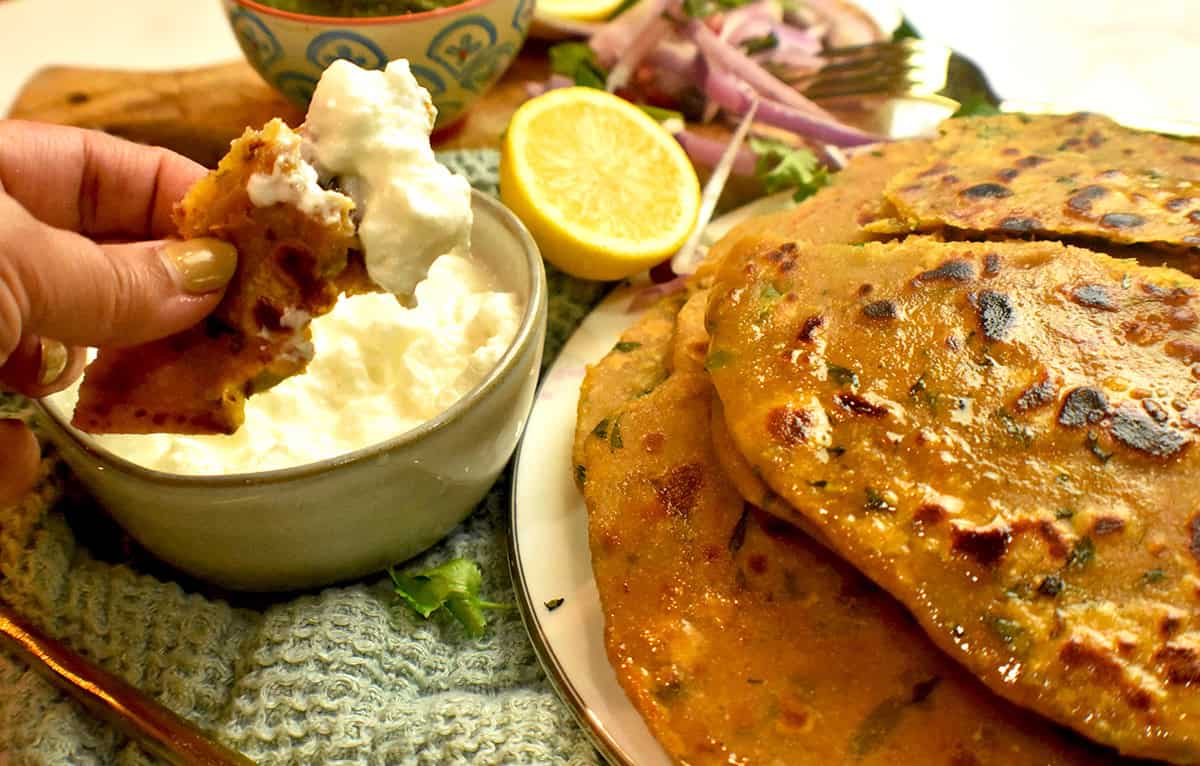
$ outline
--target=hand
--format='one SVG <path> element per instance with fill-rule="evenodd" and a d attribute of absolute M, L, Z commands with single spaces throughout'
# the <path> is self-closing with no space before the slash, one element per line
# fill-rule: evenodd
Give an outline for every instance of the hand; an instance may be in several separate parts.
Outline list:
<path fill-rule="evenodd" d="M 171 208 L 206 171 L 202 166 L 166 150 L 142 146 L 93 131 L 16 121 L 0 121 L 0 389 L 38 397 L 63 389 L 79 377 L 85 363 L 84 347 L 128 345 L 163 337 L 193 325 L 215 308 L 237 262 L 233 247 L 217 240 L 162 241 L 173 233 Z M 35 438 L 20 421 L 0 420 L 0 508 L 19 498 L 33 484 L 40 459 Z"/>

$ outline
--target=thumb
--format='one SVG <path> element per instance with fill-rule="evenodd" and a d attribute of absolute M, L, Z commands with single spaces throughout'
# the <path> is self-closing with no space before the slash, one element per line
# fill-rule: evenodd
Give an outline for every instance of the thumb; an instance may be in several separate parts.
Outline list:
<path fill-rule="evenodd" d="M 79 234 L 48 226 L 33 217 L 11 198 L 0 196 L 0 363 L 17 348 L 22 336 L 38 335 L 78 346 L 130 345 L 162 337 L 194 325 L 215 307 L 236 267 L 237 253 L 231 245 L 214 239 L 100 245 Z"/>

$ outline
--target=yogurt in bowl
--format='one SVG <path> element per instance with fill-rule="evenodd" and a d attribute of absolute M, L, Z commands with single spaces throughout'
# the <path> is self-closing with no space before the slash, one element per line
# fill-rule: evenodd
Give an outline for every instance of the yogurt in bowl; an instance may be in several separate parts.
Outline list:
<path fill-rule="evenodd" d="M 516 292 L 508 290 L 488 264 L 464 254 L 452 253 L 437 258 L 415 290 L 416 305 L 405 309 L 391 294 L 375 293 L 343 297 L 331 313 L 312 320 L 313 358 L 304 374 L 293 376 L 247 400 L 243 425 L 232 435 L 110 434 L 90 436 L 95 444 L 128 461 L 157 471 L 187 475 L 227 475 L 290 468 L 344 455 L 402 434 L 438 416 L 479 384 L 496 365 L 517 334 L 524 305 Z M 73 411 L 79 383 L 49 398 L 62 412 Z"/>
<path fill-rule="evenodd" d="M 235 589 L 276 590 L 317 586 L 374 572 L 418 553 L 442 538 L 474 508 L 497 478 L 515 448 L 531 405 L 540 363 L 546 316 L 545 275 L 537 248 L 519 221 L 500 202 L 475 191 L 434 162 L 427 138 L 433 110 L 422 117 L 423 145 L 403 129 L 367 129 L 387 107 L 376 97 L 341 101 L 353 118 L 301 148 L 309 166 L 260 178 L 257 204 L 294 204 L 318 216 L 345 191 L 362 201 L 359 233 L 371 277 L 395 291 L 343 297 L 333 311 L 312 321 L 314 357 L 307 371 L 247 400 L 246 422 L 233 435 L 88 435 L 69 425 L 75 391 L 70 389 L 39 402 L 47 433 L 76 474 L 119 523 L 148 550 L 192 575 Z M 383 142 L 405 174 L 398 177 L 321 159 L 321 147 L 342 143 L 351 135 L 364 144 Z M 439 189 L 409 195 L 389 185 L 422 174 Z M 402 232 L 377 231 L 384 245 L 373 249 L 366 224 L 389 216 Z M 403 262 L 374 257 L 391 247 L 405 255 Z M 455 210 L 459 183 L 468 207 Z"/>

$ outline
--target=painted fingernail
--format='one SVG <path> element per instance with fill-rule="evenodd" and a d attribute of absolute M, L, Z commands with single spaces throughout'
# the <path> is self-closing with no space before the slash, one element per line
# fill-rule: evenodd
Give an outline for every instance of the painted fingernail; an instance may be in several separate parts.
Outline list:
<path fill-rule="evenodd" d="M 62 375 L 67 365 L 68 359 L 68 351 L 66 346 L 59 341 L 47 338 L 40 338 L 40 366 L 38 378 L 39 385 L 46 386 L 54 384 Z"/>
<path fill-rule="evenodd" d="M 237 263 L 237 251 L 231 244 L 214 238 L 198 238 L 186 240 L 170 240 L 163 245 L 160 251 L 162 257 L 175 277 L 180 288 L 189 293 L 200 294 L 215 291 L 225 286 L 233 276 Z"/>

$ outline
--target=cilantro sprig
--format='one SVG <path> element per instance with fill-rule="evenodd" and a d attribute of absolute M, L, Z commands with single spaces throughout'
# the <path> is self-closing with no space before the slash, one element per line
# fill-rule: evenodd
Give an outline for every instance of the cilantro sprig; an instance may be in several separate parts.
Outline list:
<path fill-rule="evenodd" d="M 564 42 L 552 46 L 548 51 L 551 69 L 554 73 L 569 77 L 577 86 L 605 89 L 607 74 L 600 65 L 594 52 L 586 42 Z"/>
<path fill-rule="evenodd" d="M 757 158 L 755 174 L 763 183 L 768 193 L 790 188 L 795 188 L 794 200 L 799 201 L 810 196 L 829 182 L 828 170 L 821 166 L 815 154 L 806 148 L 792 146 L 777 139 L 751 136 L 749 140 L 750 147 Z"/>
<path fill-rule="evenodd" d="M 509 609 L 510 605 L 482 600 L 478 595 L 482 582 L 481 572 L 475 563 L 459 557 L 420 573 L 398 573 L 389 568 L 388 573 L 392 581 L 394 591 L 409 606 L 423 617 L 427 619 L 442 608 L 448 611 L 464 628 L 470 637 L 479 638 L 484 634 L 487 622 L 484 609 Z"/>

